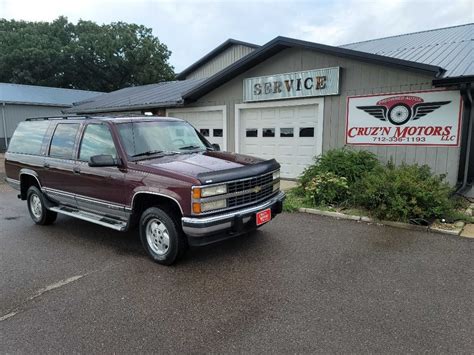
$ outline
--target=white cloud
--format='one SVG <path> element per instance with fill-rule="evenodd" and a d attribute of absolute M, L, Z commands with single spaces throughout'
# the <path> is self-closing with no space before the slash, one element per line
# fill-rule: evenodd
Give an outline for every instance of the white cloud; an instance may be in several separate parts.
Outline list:
<path fill-rule="evenodd" d="M 293 29 L 292 36 L 321 43 L 336 45 L 396 35 L 472 22 L 474 19 L 473 14 L 474 6 L 472 1 L 466 0 L 451 1 L 447 7 L 446 1 L 419 1 L 396 0 L 382 1 L 357 1 L 353 0 L 335 4 L 329 16 L 322 21 L 316 21 L 312 18 L 302 19 L 303 25 Z"/>
<path fill-rule="evenodd" d="M 178 72 L 191 64 L 228 38 L 234 38 L 258 44 L 262 44 L 277 36 L 281 35 L 334 45 L 459 24 L 473 22 L 473 4 L 471 0 L 431 1 L 410 0 L 370 1 L 343 0 L 329 1 L 289 1 L 285 0 L 261 1 L 236 1 L 212 0 L 205 1 L 177 0 L 81 0 L 77 1 L 57 0 L 0 0 L 0 16 L 9 19 L 20 19 L 32 21 L 50 21 L 63 14 L 72 21 L 76 21 L 80 18 L 105 23 L 116 21 L 134 22 L 153 28 L 154 34 L 173 51 L 171 62 Z"/>

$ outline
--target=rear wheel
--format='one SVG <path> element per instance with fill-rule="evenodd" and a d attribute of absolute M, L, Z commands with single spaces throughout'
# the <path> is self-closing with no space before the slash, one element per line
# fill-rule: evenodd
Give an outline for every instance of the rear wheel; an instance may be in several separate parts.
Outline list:
<path fill-rule="evenodd" d="M 47 225 L 51 224 L 55 221 L 57 217 L 57 213 L 48 210 L 45 205 L 44 201 L 44 197 L 41 191 L 35 186 L 31 186 L 27 191 L 27 203 L 29 212 L 31 217 L 36 224 L 43 225 Z"/>
<path fill-rule="evenodd" d="M 155 262 L 166 265 L 171 265 L 183 255 L 187 246 L 186 239 L 181 229 L 178 217 L 171 213 L 157 207 L 151 207 L 144 211 L 140 219 L 139 229 L 140 233 L 140 238 L 143 245 L 148 254 Z"/>

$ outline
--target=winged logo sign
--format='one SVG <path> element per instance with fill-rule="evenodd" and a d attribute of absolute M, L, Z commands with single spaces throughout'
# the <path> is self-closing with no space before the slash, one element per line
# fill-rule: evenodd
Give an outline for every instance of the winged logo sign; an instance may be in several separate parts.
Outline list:
<path fill-rule="evenodd" d="M 459 133 L 462 105 L 460 95 L 458 91 L 437 90 L 424 92 L 384 95 L 355 96 L 347 98 L 346 143 L 358 145 L 420 145 L 443 146 L 457 146 L 459 142 Z"/>

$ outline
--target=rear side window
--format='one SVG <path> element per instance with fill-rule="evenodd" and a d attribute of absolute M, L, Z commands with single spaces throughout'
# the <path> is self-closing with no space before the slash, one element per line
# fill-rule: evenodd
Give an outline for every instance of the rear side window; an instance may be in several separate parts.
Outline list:
<path fill-rule="evenodd" d="M 106 125 L 100 124 L 89 124 L 86 128 L 82 141 L 80 151 L 79 159 L 82 161 L 89 161 L 90 157 L 96 155 L 112 155 L 115 159 L 117 156 L 115 146 L 112 136 L 109 129 Z"/>
<path fill-rule="evenodd" d="M 79 124 L 57 124 L 51 143 L 49 154 L 52 157 L 67 159 L 73 159 L 74 147 L 76 135 L 79 128 Z"/>
<path fill-rule="evenodd" d="M 16 129 L 11 139 L 8 149 L 9 152 L 14 153 L 30 154 L 35 155 L 40 155 L 41 151 L 41 147 L 43 142 L 44 137 L 49 126 L 49 121 L 42 121 L 36 122 L 32 122 L 21 122 Z"/>

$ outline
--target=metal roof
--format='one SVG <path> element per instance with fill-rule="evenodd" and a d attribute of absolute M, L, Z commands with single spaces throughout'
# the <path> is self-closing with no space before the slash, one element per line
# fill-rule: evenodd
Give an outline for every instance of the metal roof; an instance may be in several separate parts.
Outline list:
<path fill-rule="evenodd" d="M 444 28 L 425 31 L 347 44 L 340 47 L 355 50 L 406 60 L 433 65 L 439 66 L 447 70 L 443 78 L 474 75 L 474 23 Z"/>
<path fill-rule="evenodd" d="M 256 47 L 254 51 L 212 76 L 208 78 L 168 82 L 128 88 L 99 96 L 88 102 L 79 102 L 74 105 L 80 106 L 65 111 L 81 113 L 106 112 L 163 107 L 170 107 L 182 105 L 185 100 L 194 101 L 227 81 L 260 63 L 286 48 L 297 47 L 382 65 L 386 65 L 406 70 L 421 72 L 430 75 L 436 80 L 463 76 L 467 78 L 474 74 L 474 50 L 473 46 L 474 30 L 474 24 L 463 25 L 402 35 L 349 44 L 337 47 L 283 37 L 278 37 L 260 47 L 251 44 L 230 39 L 188 68 L 180 74 L 190 71 L 207 61 L 229 46 L 237 43 Z"/>
<path fill-rule="evenodd" d="M 289 48 L 301 48 L 353 59 L 371 63 L 385 65 L 411 71 L 419 72 L 430 75 L 434 78 L 440 77 L 444 71 L 442 67 L 421 63 L 364 52 L 345 48 L 326 45 L 284 37 L 277 37 L 234 63 L 207 79 L 201 84 L 191 89 L 183 95 L 183 99 L 193 101 L 206 94 L 236 76 L 243 73 L 258 64 L 264 61 L 282 50 Z"/>
<path fill-rule="evenodd" d="M 74 102 L 85 100 L 103 94 L 102 92 L 58 88 L 39 86 L 4 83 L 0 83 L 0 103 L 25 104 L 47 106 L 71 107 Z"/>
<path fill-rule="evenodd" d="M 189 80 L 165 82 L 154 84 L 126 88 L 99 96 L 92 100 L 74 103 L 75 107 L 64 111 L 70 113 L 82 113 L 107 112 L 126 110 L 139 110 L 151 108 L 180 106 L 183 102 L 182 95 L 186 92 L 200 84 L 204 79 L 191 79 Z"/>
<path fill-rule="evenodd" d="M 176 77 L 178 79 L 184 79 L 188 74 L 204 64 L 224 51 L 230 47 L 234 45 L 239 45 L 244 46 L 255 49 L 261 46 L 254 44 L 233 39 L 228 39 L 223 43 L 210 52 L 200 59 L 179 73 Z"/>

